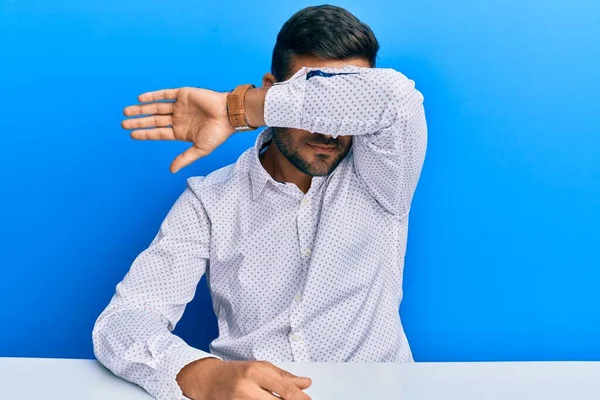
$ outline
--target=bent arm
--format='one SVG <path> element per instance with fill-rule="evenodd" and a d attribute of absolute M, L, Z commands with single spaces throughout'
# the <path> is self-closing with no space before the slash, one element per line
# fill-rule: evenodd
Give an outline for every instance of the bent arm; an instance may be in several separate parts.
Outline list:
<path fill-rule="evenodd" d="M 303 67 L 288 80 L 276 83 L 267 89 L 251 89 L 248 94 L 250 117 L 257 123 L 269 126 L 295 128 L 332 136 L 353 135 L 353 158 L 356 174 L 368 191 L 384 209 L 393 214 L 402 216 L 408 213 L 424 160 L 427 142 L 427 129 L 422 94 L 414 88 L 416 83 L 392 68 L 367 68 L 348 65 L 342 68 L 322 67 Z M 262 120 L 256 113 L 262 113 Z"/>
<path fill-rule="evenodd" d="M 188 345 L 182 339 L 171 333 L 180 319 L 188 302 L 192 300 L 198 283 L 204 273 L 209 255 L 210 224 L 203 207 L 188 180 L 188 186 L 172 207 L 162 224 L 157 235 L 148 248 L 137 257 L 123 280 L 117 285 L 115 294 L 109 304 L 97 319 L 92 333 L 94 352 L 98 360 L 116 375 L 140 386 L 158 399 L 182 399 L 182 393 L 176 381 L 177 374 L 186 365 L 196 360 L 208 357 L 217 357 Z"/>

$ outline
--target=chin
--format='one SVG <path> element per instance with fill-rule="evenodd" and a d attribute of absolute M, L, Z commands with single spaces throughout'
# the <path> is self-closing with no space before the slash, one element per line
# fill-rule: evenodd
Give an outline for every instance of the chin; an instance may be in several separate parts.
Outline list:
<path fill-rule="evenodd" d="M 326 167 L 320 167 L 322 168 L 317 167 L 311 168 L 310 171 L 310 175 L 315 176 L 324 176 L 329 175 L 332 171 L 331 165 L 327 165 Z"/>

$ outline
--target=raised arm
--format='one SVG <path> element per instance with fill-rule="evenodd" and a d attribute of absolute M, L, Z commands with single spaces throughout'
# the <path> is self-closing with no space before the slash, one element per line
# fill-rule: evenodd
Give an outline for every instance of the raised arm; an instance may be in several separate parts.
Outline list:
<path fill-rule="evenodd" d="M 342 68 L 324 67 L 302 67 L 288 80 L 267 87 L 252 89 L 247 92 L 245 100 L 246 117 L 251 126 L 269 126 L 295 128 L 333 136 L 353 134 L 353 159 L 357 174 L 369 192 L 383 208 L 392 214 L 402 216 L 408 213 L 413 194 L 422 169 L 427 142 L 427 130 L 422 94 L 414 88 L 416 83 L 392 68 L 370 68 L 348 65 Z M 227 94 L 197 88 L 180 88 L 144 93 L 138 98 L 143 102 L 158 101 L 150 104 L 130 106 L 124 110 L 126 116 L 155 114 L 147 117 L 124 120 L 122 124 L 125 129 L 136 129 L 130 134 L 136 139 L 191 141 L 194 145 L 174 160 L 171 169 L 175 171 L 210 153 L 235 132 L 228 119 L 225 106 Z M 162 100 L 176 100 L 170 104 Z"/>
<path fill-rule="evenodd" d="M 356 173 L 367 189 L 383 208 L 393 214 L 402 216 L 408 213 L 413 194 L 419 177 L 424 159 L 427 141 L 427 130 L 422 95 L 415 87 L 415 82 L 391 68 L 369 68 L 353 66 L 341 68 L 302 68 L 286 81 L 274 84 L 265 94 L 264 105 L 264 125 L 294 128 L 330 135 L 335 138 L 339 135 L 353 135 L 353 156 Z M 249 100 L 254 99 L 249 91 Z"/>
<path fill-rule="evenodd" d="M 117 285 L 115 294 L 109 304 L 96 321 L 92 334 L 94 352 L 98 360 L 115 374 L 142 387 L 157 399 L 182 399 L 182 393 L 176 381 L 177 373 L 186 365 L 193 361 L 208 357 L 217 357 L 189 346 L 180 338 L 171 333 L 183 313 L 187 303 L 194 297 L 196 287 L 204 272 L 209 254 L 210 223 L 202 206 L 189 182 L 188 186 L 175 203 L 162 224 L 157 235 L 148 248 L 137 257 L 123 280 Z"/>

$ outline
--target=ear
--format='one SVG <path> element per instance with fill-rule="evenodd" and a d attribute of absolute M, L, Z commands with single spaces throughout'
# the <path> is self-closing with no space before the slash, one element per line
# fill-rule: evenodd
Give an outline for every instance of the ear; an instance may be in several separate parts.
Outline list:
<path fill-rule="evenodd" d="M 269 87 L 273 85 L 277 80 L 275 76 L 271 73 L 267 73 L 263 76 L 262 83 L 262 87 Z"/>

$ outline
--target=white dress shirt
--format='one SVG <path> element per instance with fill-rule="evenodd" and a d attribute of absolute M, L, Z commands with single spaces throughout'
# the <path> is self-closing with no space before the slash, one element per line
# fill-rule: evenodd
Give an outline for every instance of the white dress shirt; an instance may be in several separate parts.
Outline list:
<path fill-rule="evenodd" d="M 128 273 L 117 286 L 115 295 L 97 320 L 93 332 L 94 352 L 99 361 L 120 377 L 137 384 L 159 399 L 179 399 L 184 397 L 174 378 L 183 366 L 195 360 L 213 356 L 224 360 L 311 361 L 334 361 L 411 362 L 413 358 L 399 317 L 409 209 L 425 156 L 427 132 L 422 93 L 415 89 L 415 82 L 391 68 L 368 68 L 348 66 L 340 68 L 302 68 L 287 81 L 274 84 L 266 93 L 264 119 L 268 127 L 259 134 L 253 147 L 245 151 L 234 163 L 202 177 L 188 178 L 188 185 L 169 212 L 150 246 L 137 257 Z M 295 184 L 275 181 L 260 164 L 259 153 L 272 137 L 272 127 L 288 127 L 332 135 L 353 135 L 352 149 L 330 175 L 314 177 L 306 195 Z M 171 333 L 193 296 L 202 274 L 206 274 L 220 336 L 209 344 L 210 353 L 195 349 Z"/>

